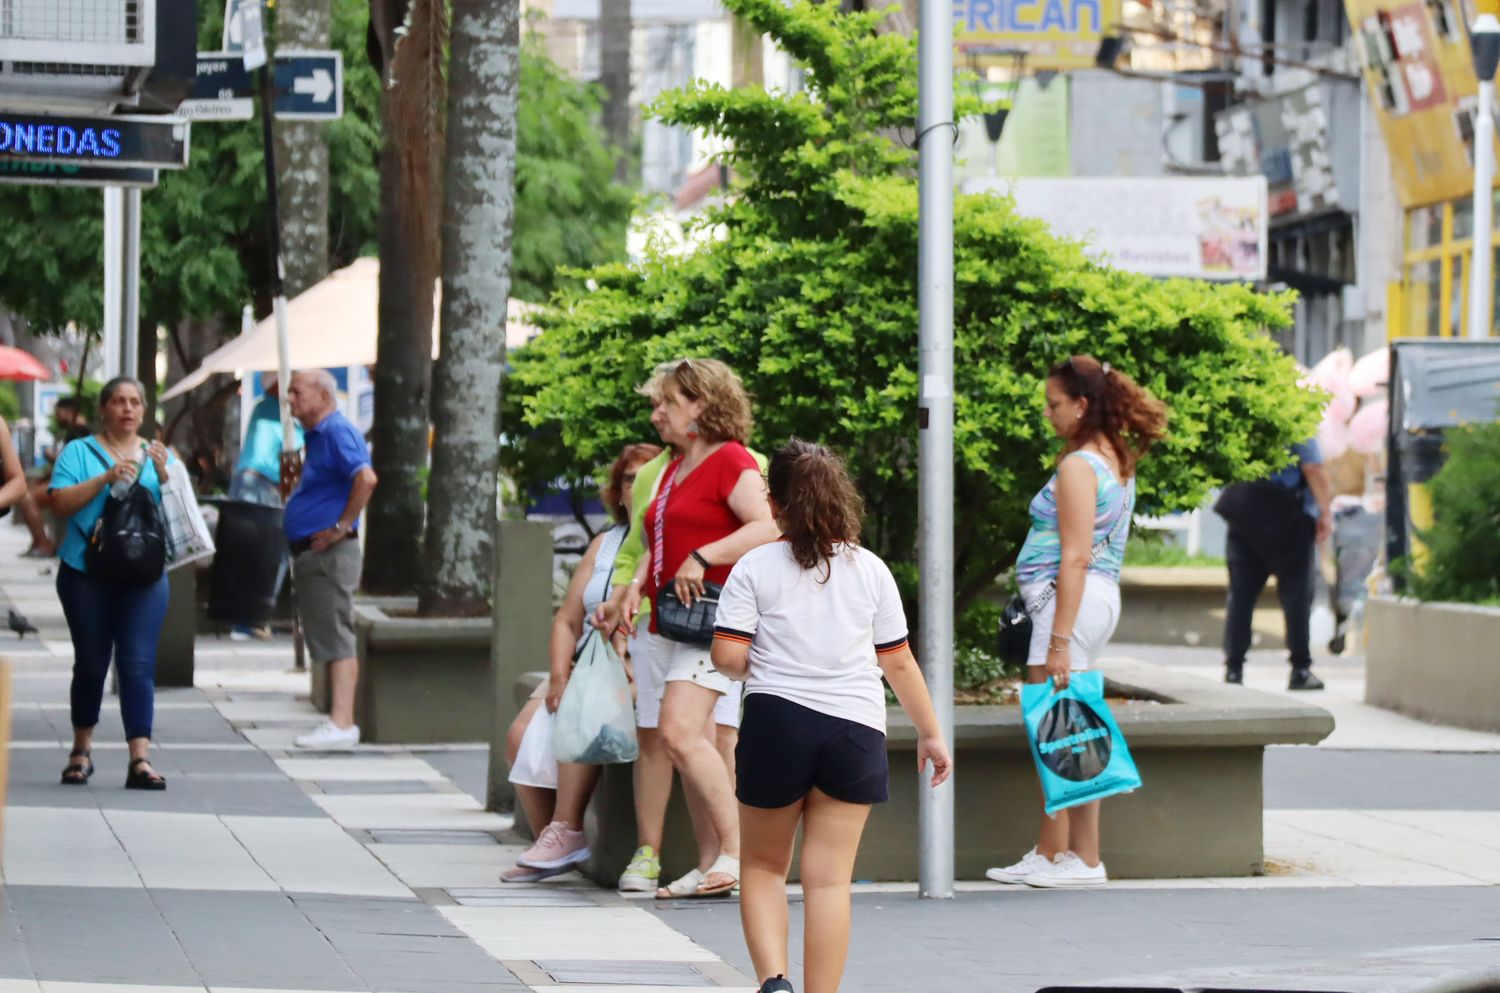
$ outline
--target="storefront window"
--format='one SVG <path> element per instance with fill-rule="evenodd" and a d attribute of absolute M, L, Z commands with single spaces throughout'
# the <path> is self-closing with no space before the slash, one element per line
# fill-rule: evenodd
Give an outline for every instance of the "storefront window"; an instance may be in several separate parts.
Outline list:
<path fill-rule="evenodd" d="M 1468 239 L 1473 235 L 1473 204 L 1472 199 L 1464 198 L 1453 202 L 1453 219 L 1452 240 L 1456 241 Z"/>
<path fill-rule="evenodd" d="M 1439 245 L 1442 241 L 1442 226 L 1443 204 L 1438 204 L 1413 210 L 1408 213 L 1408 251 L 1418 251 Z"/>
<path fill-rule="evenodd" d="M 1437 260 L 1415 263 L 1409 268 L 1406 290 L 1406 333 L 1413 336 L 1435 336 L 1439 334 L 1441 315 L 1441 262 Z"/>

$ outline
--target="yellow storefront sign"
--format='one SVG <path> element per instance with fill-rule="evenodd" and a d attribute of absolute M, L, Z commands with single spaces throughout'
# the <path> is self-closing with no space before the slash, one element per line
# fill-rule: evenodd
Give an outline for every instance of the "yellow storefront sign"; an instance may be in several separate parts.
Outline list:
<path fill-rule="evenodd" d="M 1473 144 L 1477 86 L 1465 23 L 1472 13 L 1461 0 L 1344 0 L 1351 30 L 1390 155 L 1394 178 L 1404 206 L 1411 207 L 1440 202 L 1471 193 L 1473 181 Z"/>
<path fill-rule="evenodd" d="M 1120 0 L 952 0 L 956 43 L 961 50 L 1006 49 L 1025 52 L 1027 71 L 1074 69 L 1093 66 L 1101 38 L 1120 20 Z"/>

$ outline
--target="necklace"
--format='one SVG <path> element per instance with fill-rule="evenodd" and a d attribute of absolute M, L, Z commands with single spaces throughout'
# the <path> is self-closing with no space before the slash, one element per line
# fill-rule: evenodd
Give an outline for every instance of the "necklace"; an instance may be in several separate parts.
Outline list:
<path fill-rule="evenodd" d="M 117 461 L 130 461 L 132 456 L 133 445 L 128 442 L 123 453 L 110 442 L 107 436 L 101 433 L 98 437 L 103 445 Z"/>

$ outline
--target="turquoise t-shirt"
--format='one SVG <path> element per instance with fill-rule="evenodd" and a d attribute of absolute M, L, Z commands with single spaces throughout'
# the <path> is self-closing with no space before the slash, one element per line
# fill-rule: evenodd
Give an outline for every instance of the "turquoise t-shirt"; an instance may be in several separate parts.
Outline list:
<path fill-rule="evenodd" d="M 68 443 L 54 466 L 49 485 L 49 492 L 70 487 L 104 474 L 117 460 L 94 437 L 88 437 Z M 75 512 L 69 520 L 59 552 L 62 562 L 79 571 L 86 571 L 85 558 L 88 536 L 102 513 L 108 493 L 106 486 L 91 501 Z M 149 458 L 145 458 L 140 477 L 141 483 L 159 503 L 161 497 L 160 484 L 154 464 Z"/>
<path fill-rule="evenodd" d="M 283 435 L 277 398 L 267 394 L 254 406 L 236 471 L 253 470 L 272 482 L 279 480 Z M 304 430 L 301 424 L 293 419 L 293 434 L 296 448 L 301 448 L 304 442 Z"/>

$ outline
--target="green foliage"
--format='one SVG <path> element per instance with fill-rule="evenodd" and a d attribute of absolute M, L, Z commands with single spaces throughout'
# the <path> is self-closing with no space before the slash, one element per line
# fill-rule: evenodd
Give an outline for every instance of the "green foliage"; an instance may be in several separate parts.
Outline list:
<path fill-rule="evenodd" d="M 1191 555 L 1181 546 L 1168 543 L 1156 534 L 1138 532 L 1131 535 L 1127 544 L 1124 565 L 1130 567 L 1225 567 L 1225 560 L 1221 557 L 1202 554 Z"/>
<path fill-rule="evenodd" d="M 21 415 L 20 401 L 14 383 L 9 381 L 0 381 L 0 417 L 8 424 L 14 424 Z"/>
<path fill-rule="evenodd" d="M 1500 490 L 1500 422 L 1450 430 L 1447 435 L 1448 460 L 1430 482 L 1434 525 L 1420 535 L 1429 553 L 1418 569 L 1408 575 L 1412 592 L 1422 599 L 1467 602 L 1485 602 L 1500 598 L 1500 500 L 1495 499 Z"/>
<path fill-rule="evenodd" d="M 614 181 L 615 157 L 607 145 L 599 123 L 601 96 L 598 87 L 577 82 L 547 57 L 541 37 L 528 34 L 522 53 L 517 129 L 516 193 L 512 267 L 512 296 L 528 301 L 543 302 L 558 288 L 560 270 L 583 268 L 623 258 L 632 204 L 631 190 Z"/>
<path fill-rule="evenodd" d="M 913 40 L 872 31 L 874 14 L 840 14 L 837 5 L 776 0 L 729 0 L 728 5 L 808 69 L 809 92 L 790 95 L 698 84 L 662 99 L 654 109 L 666 121 L 702 128 L 721 140 L 742 183 L 736 200 L 710 216 L 714 237 L 690 256 L 652 255 L 637 265 L 607 265 L 590 272 L 594 288 L 564 290 L 541 319 L 545 334 L 512 357 L 506 423 L 530 428 L 507 439 L 506 466 L 527 486 L 586 475 L 629 442 L 653 439 L 644 402 L 633 391 L 656 363 L 684 354 L 719 356 L 738 370 L 757 401 L 756 444 L 766 451 L 793 435 L 817 439 L 843 452 L 868 504 L 866 543 L 898 568 L 915 562 L 918 375 L 916 294 L 918 201 L 912 153 L 898 137 L 912 134 L 917 80 Z M 1011 562 L 1028 526 L 1026 503 L 1050 473 L 1058 447 L 1043 418 L 1043 377 L 1049 365 L 1072 352 L 1089 352 L 1129 373 L 1172 406 L 1171 436 L 1140 466 L 1140 507 L 1147 513 L 1191 508 L 1225 480 L 1257 478 L 1287 462 L 1287 447 L 1316 428 L 1318 398 L 1297 387 L 1294 367 L 1263 331 L 1289 324 L 1289 299 L 1235 286 L 1155 280 L 1106 268 L 996 196 L 960 196 L 955 213 L 956 576 L 960 611 Z"/>

